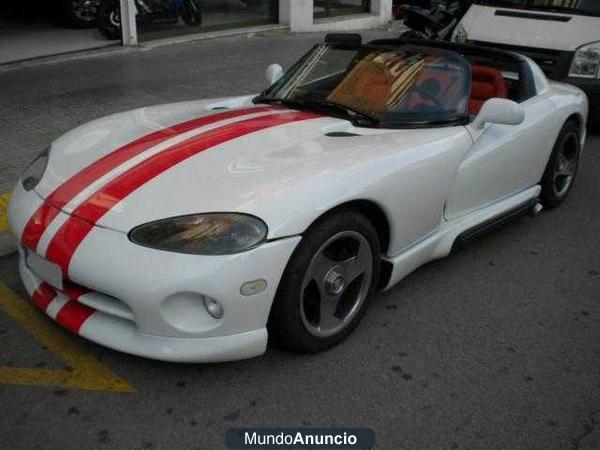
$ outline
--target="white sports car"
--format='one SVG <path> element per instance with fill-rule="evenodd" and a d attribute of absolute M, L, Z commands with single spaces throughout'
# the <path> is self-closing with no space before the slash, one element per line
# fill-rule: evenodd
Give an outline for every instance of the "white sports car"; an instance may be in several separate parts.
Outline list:
<path fill-rule="evenodd" d="M 306 352 L 322 351 L 341 341 L 357 326 L 377 288 L 387 289 L 423 263 L 448 255 L 454 245 L 518 214 L 560 205 L 572 187 L 585 138 L 588 101 L 576 87 L 548 81 L 537 65 L 525 56 L 493 49 L 445 43 L 381 40 L 363 44 L 359 35 L 330 35 L 284 74 L 280 66 L 270 66 L 267 73 L 272 85 L 260 95 L 181 103 L 144 108 L 95 120 L 60 137 L 25 171 L 15 187 L 9 211 L 10 225 L 20 244 L 19 273 L 35 304 L 60 325 L 90 340 L 118 350 L 155 359 L 186 362 L 215 362 L 253 357 L 265 352 L 268 334 L 289 349 Z"/>

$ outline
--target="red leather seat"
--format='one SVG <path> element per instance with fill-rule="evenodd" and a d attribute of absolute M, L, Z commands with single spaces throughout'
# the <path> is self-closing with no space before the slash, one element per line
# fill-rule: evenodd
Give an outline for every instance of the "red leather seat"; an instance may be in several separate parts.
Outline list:
<path fill-rule="evenodd" d="M 491 98 L 507 98 L 508 94 L 508 87 L 506 81 L 499 70 L 490 66 L 472 65 L 472 78 L 471 93 L 469 103 L 469 114 L 476 115 L 485 101 Z"/>

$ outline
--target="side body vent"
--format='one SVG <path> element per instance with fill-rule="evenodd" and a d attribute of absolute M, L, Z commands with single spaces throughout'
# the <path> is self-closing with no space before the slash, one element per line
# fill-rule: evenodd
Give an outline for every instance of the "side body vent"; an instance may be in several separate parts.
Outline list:
<path fill-rule="evenodd" d="M 362 136 L 362 135 L 354 133 L 348 132 L 329 132 L 331 133 L 327 133 L 326 136 L 331 137 L 347 137 Z"/>

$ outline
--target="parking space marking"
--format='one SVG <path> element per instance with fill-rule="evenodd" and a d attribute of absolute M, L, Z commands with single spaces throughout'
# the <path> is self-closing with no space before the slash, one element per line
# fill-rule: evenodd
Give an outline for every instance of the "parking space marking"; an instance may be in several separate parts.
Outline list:
<path fill-rule="evenodd" d="M 79 389 L 130 393 L 135 392 L 134 387 L 126 381 L 115 374 L 107 367 L 66 336 L 63 331 L 54 325 L 28 302 L 24 300 L 9 289 L 4 284 L 0 283 L 0 310 L 32 334 L 36 340 L 68 365 L 69 370 L 55 369 L 17 368 L 0 366 L 0 384 L 29 385 L 56 386 Z"/>
<path fill-rule="evenodd" d="M 10 197 L 10 193 L 4 193 L 0 195 L 0 232 L 7 230 L 8 228 L 7 210 Z"/>

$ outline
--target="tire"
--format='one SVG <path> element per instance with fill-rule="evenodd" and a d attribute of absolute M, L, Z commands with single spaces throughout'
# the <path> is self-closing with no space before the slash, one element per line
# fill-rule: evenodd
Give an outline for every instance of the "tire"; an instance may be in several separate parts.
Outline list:
<path fill-rule="evenodd" d="M 63 16 L 68 25 L 75 28 L 90 28 L 96 26 L 97 20 L 97 13 L 100 1 L 101 0 L 61 0 Z"/>
<path fill-rule="evenodd" d="M 101 0 L 101 1 L 98 11 L 98 29 L 103 36 L 110 40 L 122 39 L 121 23 L 120 4 L 120 0 Z"/>
<path fill-rule="evenodd" d="M 197 27 L 201 26 L 202 22 L 202 4 L 201 0 L 184 0 L 182 5 L 180 9 L 180 14 L 183 21 L 187 26 L 193 27 Z"/>
<path fill-rule="evenodd" d="M 550 209 L 557 207 L 566 199 L 574 183 L 576 176 L 581 152 L 580 143 L 580 130 L 578 124 L 572 120 L 568 120 L 562 128 L 557 139 L 546 167 L 541 182 L 541 187 L 540 202 L 545 208 Z"/>
<path fill-rule="evenodd" d="M 380 267 L 380 242 L 376 229 L 366 217 L 356 211 L 350 209 L 338 211 L 323 217 L 311 226 L 294 252 L 283 274 L 270 314 L 268 324 L 269 336 L 276 343 L 289 350 L 305 353 L 311 353 L 323 351 L 339 343 L 356 328 L 366 311 L 377 287 Z M 327 265 L 319 264 L 322 260 L 332 264 L 329 270 Z M 324 304 L 322 309 L 320 304 L 325 299 L 334 301 Z M 328 309 L 334 309 L 333 314 L 325 314 Z M 325 277 L 312 274 L 326 275 Z"/>

